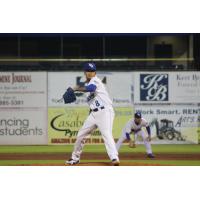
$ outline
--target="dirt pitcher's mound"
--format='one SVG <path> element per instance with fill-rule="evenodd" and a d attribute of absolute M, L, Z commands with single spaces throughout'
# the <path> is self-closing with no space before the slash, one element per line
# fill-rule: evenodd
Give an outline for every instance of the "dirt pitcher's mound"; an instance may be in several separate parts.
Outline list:
<path fill-rule="evenodd" d="M 71 157 L 71 153 L 0 153 L 0 160 L 67 160 Z M 157 153 L 159 154 L 155 154 L 155 160 L 200 160 L 200 154 L 193 154 L 189 153 L 185 154 L 169 153 Z M 84 160 L 94 160 L 98 162 L 98 160 L 109 160 L 109 159 L 106 153 L 92 153 L 86 152 L 82 154 L 81 159 Z M 119 154 L 120 160 L 144 160 L 148 159 L 145 153 L 132 153 L 128 152 L 130 153 L 121 153 Z"/>
<path fill-rule="evenodd" d="M 64 166 L 71 167 L 88 166 L 113 166 L 112 163 L 106 162 L 83 162 L 81 163 L 80 163 L 76 165 L 66 165 L 62 163 L 63 164 L 59 163 L 57 165 L 56 163 L 40 164 L 32 163 L 34 164 L 21 164 L 16 166 Z M 143 163 L 127 162 L 121 162 L 119 166 L 162 166 L 159 164 L 154 163 L 156 164 L 154 164 L 150 163 L 152 164 Z"/>

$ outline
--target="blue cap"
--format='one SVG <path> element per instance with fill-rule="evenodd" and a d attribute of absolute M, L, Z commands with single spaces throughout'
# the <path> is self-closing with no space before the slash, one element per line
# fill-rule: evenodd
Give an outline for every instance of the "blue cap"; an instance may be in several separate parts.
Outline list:
<path fill-rule="evenodd" d="M 93 63 L 86 63 L 83 65 L 84 71 L 92 72 L 95 72 L 96 70 L 96 65 Z"/>
<path fill-rule="evenodd" d="M 142 116 L 140 112 L 136 112 L 135 114 L 135 118 L 142 118 Z"/>

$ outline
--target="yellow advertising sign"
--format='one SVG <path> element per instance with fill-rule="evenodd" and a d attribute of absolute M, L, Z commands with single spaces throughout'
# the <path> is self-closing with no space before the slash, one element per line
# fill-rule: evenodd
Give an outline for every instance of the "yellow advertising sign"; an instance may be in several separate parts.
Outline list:
<path fill-rule="evenodd" d="M 200 145 L 200 127 L 198 127 L 198 142 Z"/>
<path fill-rule="evenodd" d="M 48 143 L 51 144 L 70 144 L 75 142 L 79 130 L 82 126 L 89 113 L 89 111 L 88 107 L 60 107 L 58 108 L 54 107 L 48 109 Z M 131 107 L 118 107 L 116 108 L 115 109 L 115 118 L 113 128 L 113 135 L 115 139 L 119 138 L 120 134 L 121 136 L 121 131 L 123 127 L 129 119 L 133 116 L 132 109 Z M 99 143 L 103 143 L 102 139 L 101 134 L 98 129 L 93 132 L 92 131 L 91 137 L 87 139 L 87 143 L 93 143 L 91 144 Z"/>

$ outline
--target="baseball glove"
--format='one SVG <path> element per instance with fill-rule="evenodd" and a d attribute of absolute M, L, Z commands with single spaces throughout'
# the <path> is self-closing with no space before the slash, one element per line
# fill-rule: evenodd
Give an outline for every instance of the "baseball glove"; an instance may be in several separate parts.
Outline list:
<path fill-rule="evenodd" d="M 135 142 L 131 140 L 130 139 L 129 146 L 131 148 L 136 148 Z"/>
<path fill-rule="evenodd" d="M 74 91 L 71 87 L 69 87 L 66 92 L 65 92 L 63 96 L 64 102 L 65 104 L 72 103 L 76 101 L 76 97 Z"/>

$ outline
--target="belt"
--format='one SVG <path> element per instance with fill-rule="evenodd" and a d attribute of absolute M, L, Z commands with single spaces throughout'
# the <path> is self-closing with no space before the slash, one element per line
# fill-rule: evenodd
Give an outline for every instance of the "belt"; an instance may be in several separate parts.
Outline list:
<path fill-rule="evenodd" d="M 132 129 L 130 130 L 135 133 L 136 133 L 142 130 L 140 129 L 142 128 L 136 130 Z"/>
<path fill-rule="evenodd" d="M 105 108 L 103 105 L 102 107 L 93 109 L 90 109 L 90 112 L 98 112 L 100 110 L 106 109 Z"/>

